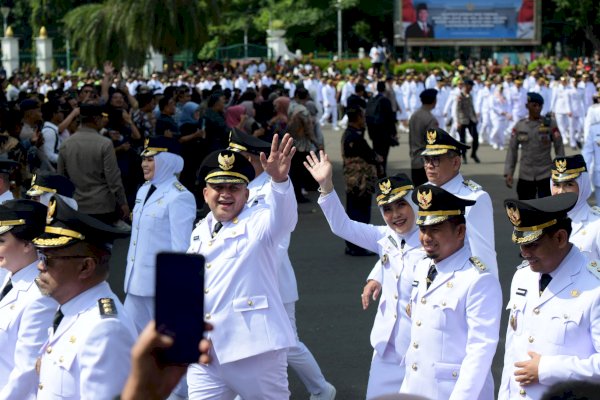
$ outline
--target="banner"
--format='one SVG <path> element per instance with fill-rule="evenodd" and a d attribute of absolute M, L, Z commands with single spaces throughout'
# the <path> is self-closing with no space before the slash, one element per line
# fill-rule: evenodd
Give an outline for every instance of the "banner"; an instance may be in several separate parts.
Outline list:
<path fill-rule="evenodd" d="M 396 45 L 401 45 L 405 42 L 409 45 L 440 45 L 471 44 L 475 45 L 512 44 L 506 42 L 516 42 L 513 44 L 539 44 L 539 20 L 540 0 L 450 0 L 398 0 L 397 9 L 397 20 L 395 24 L 395 37 Z"/>

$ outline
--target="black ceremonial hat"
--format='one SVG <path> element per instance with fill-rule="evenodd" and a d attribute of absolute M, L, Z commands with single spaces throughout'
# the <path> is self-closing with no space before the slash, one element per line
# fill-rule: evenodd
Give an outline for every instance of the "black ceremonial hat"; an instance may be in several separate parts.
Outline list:
<path fill-rule="evenodd" d="M 471 147 L 456 140 L 444 130 L 439 128 L 431 129 L 426 131 L 426 145 L 425 150 L 420 154 L 423 156 L 433 156 L 445 154 L 449 151 L 454 151 L 461 154 Z"/>
<path fill-rule="evenodd" d="M 551 169 L 552 181 L 555 182 L 563 182 L 575 179 L 583 172 L 587 172 L 587 167 L 584 158 L 580 153 L 576 155 L 570 156 L 556 157 L 553 161 Z"/>
<path fill-rule="evenodd" d="M 437 186 L 429 184 L 425 184 L 420 186 L 413 192 L 412 197 L 413 201 L 419 206 L 418 216 L 416 224 L 422 226 L 435 225 L 446 221 L 449 217 L 454 216 L 465 215 L 465 208 L 474 205 L 476 201 L 463 199 L 456 196 Z"/>
<path fill-rule="evenodd" d="M 72 199 L 75 189 L 74 184 L 65 176 L 58 174 L 41 174 L 39 175 L 34 175 L 31 182 L 31 188 L 25 193 L 29 196 L 40 196 L 46 193 L 56 193 Z"/>
<path fill-rule="evenodd" d="M 167 152 L 179 155 L 181 154 L 181 146 L 176 139 L 163 136 L 159 135 L 160 136 L 154 136 L 146 139 L 144 149 L 141 154 L 142 157 L 150 157 L 162 152 Z"/>
<path fill-rule="evenodd" d="M 237 152 L 245 151 L 254 154 L 259 155 L 262 151 L 267 155 L 270 153 L 271 143 L 260 139 L 252 135 L 247 134 L 237 129 L 232 129 L 230 132 L 229 141 L 229 145 L 228 149 L 232 151 Z"/>
<path fill-rule="evenodd" d="M 46 216 L 47 210 L 46 206 L 38 202 L 30 200 L 9 200 L 0 205 L 0 235 L 12 230 L 19 231 L 19 237 L 26 240 L 32 240 L 43 233 L 46 222 Z"/>
<path fill-rule="evenodd" d="M 391 203 L 404 197 L 409 191 L 414 189 L 414 186 L 412 182 L 406 174 L 398 174 L 394 176 L 383 178 L 377 182 L 376 189 L 376 197 L 377 205 L 380 206 Z"/>
<path fill-rule="evenodd" d="M 247 159 L 240 154 L 230 150 L 218 150 L 208 155 L 203 162 L 200 168 L 200 176 L 206 183 L 243 183 L 248 184 L 255 176 L 255 172 L 253 167 Z"/>

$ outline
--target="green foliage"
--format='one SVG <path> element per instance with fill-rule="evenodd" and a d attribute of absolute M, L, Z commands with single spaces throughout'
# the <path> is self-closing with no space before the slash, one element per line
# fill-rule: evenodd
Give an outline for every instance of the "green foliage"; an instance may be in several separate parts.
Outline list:
<path fill-rule="evenodd" d="M 532 71 L 538 69 L 542 67 L 548 66 L 556 64 L 562 71 L 569 69 L 571 62 L 572 61 L 564 59 L 557 62 L 556 60 L 544 58 L 539 58 L 531 62 L 528 66 L 528 71 Z"/>
<path fill-rule="evenodd" d="M 444 69 L 448 71 L 453 71 L 454 69 L 450 64 L 441 62 L 433 62 L 431 63 L 406 63 L 395 65 L 393 69 L 394 74 L 402 74 L 406 73 L 406 70 L 410 69 L 417 73 L 424 73 L 432 71 L 434 69 Z"/>
<path fill-rule="evenodd" d="M 366 22 L 362 20 L 357 22 L 352 26 L 352 32 L 362 39 L 363 40 L 367 42 L 371 42 L 373 41 L 371 31 L 371 26 Z"/>

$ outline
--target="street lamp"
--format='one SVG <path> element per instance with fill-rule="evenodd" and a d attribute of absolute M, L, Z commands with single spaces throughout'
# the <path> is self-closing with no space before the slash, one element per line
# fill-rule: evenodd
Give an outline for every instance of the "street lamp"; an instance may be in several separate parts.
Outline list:
<path fill-rule="evenodd" d="M 342 0 L 337 0 L 336 4 L 337 10 L 338 29 L 337 36 L 338 45 L 337 46 L 338 60 L 341 60 L 342 56 Z"/>
<path fill-rule="evenodd" d="M 0 6 L 0 11 L 3 17 L 3 36 L 6 35 L 7 25 L 7 20 L 9 13 L 10 15 L 11 8 L 7 6 L 2 6 L 1 8 Z"/>

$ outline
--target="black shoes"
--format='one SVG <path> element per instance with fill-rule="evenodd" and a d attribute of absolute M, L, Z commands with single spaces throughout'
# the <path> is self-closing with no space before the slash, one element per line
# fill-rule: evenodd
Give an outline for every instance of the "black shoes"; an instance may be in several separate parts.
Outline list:
<path fill-rule="evenodd" d="M 478 155 L 472 154 L 471 157 L 476 163 L 480 163 L 480 159 L 476 156 Z"/>

